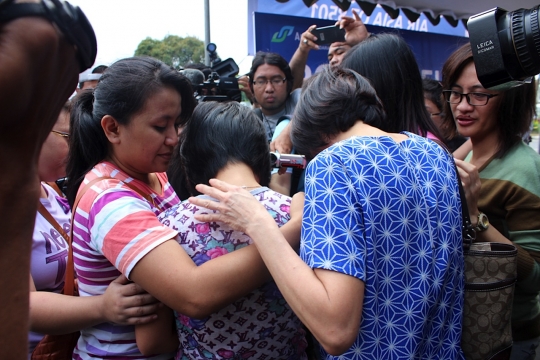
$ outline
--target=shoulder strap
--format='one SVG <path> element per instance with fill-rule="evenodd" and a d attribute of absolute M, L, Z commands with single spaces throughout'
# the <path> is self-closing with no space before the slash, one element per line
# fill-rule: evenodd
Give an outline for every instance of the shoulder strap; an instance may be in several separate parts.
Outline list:
<path fill-rule="evenodd" d="M 66 268 L 65 275 L 64 288 L 63 293 L 67 295 L 74 295 L 74 267 L 72 255 L 72 248 L 71 237 L 64 230 L 56 220 L 44 206 L 40 201 L 38 207 L 38 212 L 59 232 L 66 241 L 68 245 L 68 260 Z M 71 235 L 73 231 L 73 214 L 72 212 L 71 231 Z"/>
<path fill-rule="evenodd" d="M 38 212 L 45 218 L 66 241 L 69 245 L 70 241 L 70 237 L 69 236 L 60 225 L 57 221 L 50 213 L 40 201 L 38 207 Z"/>
<path fill-rule="evenodd" d="M 144 192 L 138 188 L 129 184 L 130 183 L 123 182 L 124 184 L 132 190 L 137 193 L 149 202 L 153 204 L 153 205 L 157 207 L 152 197 L 148 194 Z M 159 182 L 159 179 L 158 180 Z"/>
<path fill-rule="evenodd" d="M 281 115 L 277 121 L 276 126 L 281 122 L 285 120 L 289 120 L 290 121 L 292 117 L 291 115 L 282 115 L 282 117 Z"/>
<path fill-rule="evenodd" d="M 462 227 L 463 249 L 468 250 L 473 242 L 476 238 L 476 233 L 473 227 L 470 219 L 468 207 L 466 197 L 455 161 L 453 156 L 449 149 L 440 141 L 433 139 L 429 139 L 436 143 L 441 147 L 451 156 L 454 166 L 457 178 L 457 181 L 459 189 L 462 215 Z"/>
<path fill-rule="evenodd" d="M 111 177 L 106 176 L 100 177 L 94 179 L 87 184 L 78 194 L 75 200 L 73 208 L 74 209 L 77 207 L 78 203 L 86 191 L 92 186 L 96 183 L 103 180 L 115 179 Z M 130 189 L 138 194 L 146 200 L 152 204 L 157 207 L 157 206 L 154 202 L 152 197 L 148 194 L 136 187 L 132 185 L 121 180 L 116 180 L 120 181 Z M 73 209 L 71 213 L 74 213 Z"/>
<path fill-rule="evenodd" d="M 64 285 L 63 294 L 70 295 L 74 295 L 74 267 L 72 253 L 73 252 L 71 238 L 63 229 L 56 220 L 43 205 L 40 201 L 38 208 L 38 212 L 59 232 L 66 241 L 68 245 L 68 260 L 65 272 L 65 278 Z M 73 231 L 73 222 L 72 220 L 71 231 L 71 235 Z M 73 214 L 72 217 L 73 220 Z"/>
<path fill-rule="evenodd" d="M 253 109 L 254 112 L 261 121 L 263 120 L 263 116 L 262 111 L 260 108 L 257 108 Z"/>
<path fill-rule="evenodd" d="M 53 188 L 58 195 L 64 198 L 65 198 L 65 196 L 56 182 L 46 182 L 46 184 Z"/>

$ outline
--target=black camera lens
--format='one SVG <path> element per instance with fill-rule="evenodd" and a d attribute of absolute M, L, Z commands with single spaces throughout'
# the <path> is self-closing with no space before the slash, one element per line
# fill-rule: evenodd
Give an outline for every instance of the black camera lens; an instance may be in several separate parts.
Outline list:
<path fill-rule="evenodd" d="M 527 82 L 527 79 L 540 73 L 540 29 L 538 15 L 540 4 L 530 9 L 520 9 L 510 12 L 500 8 L 496 8 L 471 17 L 468 22 L 469 36 L 478 77 L 484 87 L 493 89 L 502 90 Z"/>
<path fill-rule="evenodd" d="M 274 152 L 270 152 L 270 158 L 271 166 L 275 168 L 279 167 L 279 153 Z"/>
<path fill-rule="evenodd" d="M 540 31 L 538 19 L 538 14 L 540 6 L 530 9 L 519 9 L 510 13 L 503 18 L 503 26 L 508 26 L 511 30 L 510 35 L 507 31 L 507 36 L 512 36 L 507 42 L 513 41 L 513 46 L 524 76 L 534 76 L 540 72 Z"/>

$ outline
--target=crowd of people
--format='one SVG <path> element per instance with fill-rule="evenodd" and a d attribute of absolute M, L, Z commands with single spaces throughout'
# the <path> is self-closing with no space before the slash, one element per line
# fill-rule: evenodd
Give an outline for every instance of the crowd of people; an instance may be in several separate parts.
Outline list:
<path fill-rule="evenodd" d="M 478 80 L 470 44 L 457 48 L 443 65 L 441 82 L 422 79 L 412 50 L 401 36 L 389 33 L 369 34 L 357 13 L 338 22 L 345 31 L 345 42 L 330 44 L 327 65 L 306 80 L 302 74 L 310 51 L 318 48 L 312 26 L 302 34 L 297 51 L 290 61 L 275 53 L 257 52 L 248 75 L 238 81 L 253 107 L 233 101 L 197 103 L 189 78 L 159 60 L 149 57 L 133 57 L 95 68 L 89 77 L 80 79 L 76 95 L 66 102 L 76 85 L 77 63 L 74 51 L 55 28 L 44 19 L 22 18 L 3 25 L 0 46 L 5 77 L 1 85 L 4 116 L 0 127 L 0 163 L 7 175 L 0 180 L 3 234 L 0 262 L 2 296 L 0 339 L 0 358 L 29 359 L 44 335 L 81 331 L 72 356 L 75 360 L 98 359 L 465 359 L 460 344 L 463 312 L 464 272 L 460 184 L 464 192 L 477 241 L 513 244 L 518 250 L 512 326 L 512 360 L 540 359 L 540 155 L 522 141 L 535 115 L 536 82 L 502 91 L 487 89 Z M 271 169 L 270 151 L 301 154 L 309 161 L 305 170 Z M 62 293 L 67 286 L 77 288 L 78 297 Z M 30 26 L 41 37 L 39 42 L 27 33 Z M 38 53 L 48 61 L 37 63 L 31 55 Z M 67 177 L 65 188 L 55 181 Z"/>

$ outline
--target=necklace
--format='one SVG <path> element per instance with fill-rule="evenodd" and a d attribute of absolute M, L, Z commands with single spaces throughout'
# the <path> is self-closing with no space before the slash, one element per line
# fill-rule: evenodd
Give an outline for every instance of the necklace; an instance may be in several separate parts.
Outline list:
<path fill-rule="evenodd" d="M 266 128 L 267 136 L 268 140 L 271 141 L 273 134 L 272 127 L 269 120 L 268 120 L 264 114 L 262 114 L 263 122 Z"/>
<path fill-rule="evenodd" d="M 249 189 L 260 188 L 261 186 L 259 185 L 257 186 L 241 186 L 242 189 Z"/>

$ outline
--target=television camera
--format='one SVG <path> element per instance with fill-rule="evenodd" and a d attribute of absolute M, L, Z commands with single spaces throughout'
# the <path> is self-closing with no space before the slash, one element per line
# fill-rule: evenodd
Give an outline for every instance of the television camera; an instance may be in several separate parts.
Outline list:
<path fill-rule="evenodd" d="M 520 9 L 510 12 L 498 7 L 492 9 L 470 17 L 467 24 L 473 56 L 478 78 L 484 87 L 494 90 L 503 90 L 530 82 L 534 76 L 540 73 L 540 31 L 538 15 L 540 4 L 530 9 Z"/>
<path fill-rule="evenodd" d="M 191 77 L 192 84 L 194 88 L 195 95 L 199 102 L 210 101 L 223 101 L 232 100 L 240 102 L 242 98 L 237 79 L 239 68 L 235 61 L 231 58 L 222 61 L 217 55 L 217 46 L 213 43 L 209 43 L 206 48 L 208 52 L 211 63 L 210 67 L 212 71 L 207 79 L 199 78 L 195 81 Z"/>

